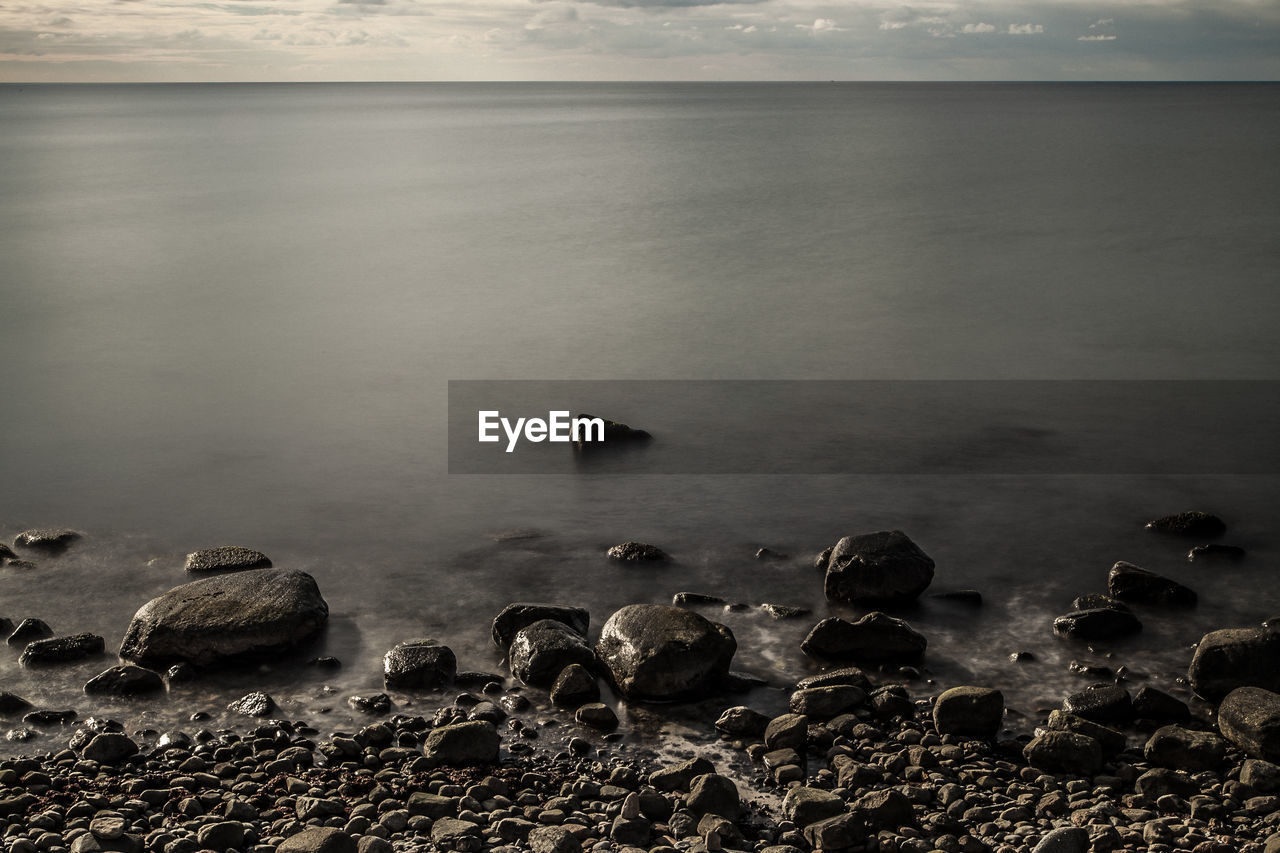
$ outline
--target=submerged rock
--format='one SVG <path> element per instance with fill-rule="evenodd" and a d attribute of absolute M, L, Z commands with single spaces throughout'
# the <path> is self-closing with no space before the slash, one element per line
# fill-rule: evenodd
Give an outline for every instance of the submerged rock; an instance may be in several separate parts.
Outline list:
<path fill-rule="evenodd" d="M 1241 560 L 1247 555 L 1243 548 L 1236 546 L 1220 544 L 1205 544 L 1195 546 L 1190 549 L 1187 556 L 1188 561 L 1212 559 L 1235 561 Z"/>
<path fill-rule="evenodd" d="M 296 571 L 261 570 L 210 577 L 178 586 L 145 604 L 137 612 L 127 630 L 120 649 L 120 656 L 146 666 L 160 667 L 183 661 L 205 666 L 244 656 L 280 652 L 302 644 L 316 637 L 327 623 L 328 607 L 311 575 Z"/>
<path fill-rule="evenodd" d="M 599 418 L 603 423 L 602 433 L 591 427 L 584 428 L 574 442 L 575 448 L 582 451 L 615 445 L 645 442 L 652 438 L 651 434 L 645 430 L 631 427 L 627 424 L 607 419 Z M 584 413 L 575 415 L 575 419 L 595 420 L 596 416 Z"/>
<path fill-rule="evenodd" d="M 199 550 L 186 555 L 185 571 L 192 573 L 223 571 L 232 572 L 272 567 L 272 563 L 268 557 L 260 552 L 239 546 L 222 546 L 213 548 Z"/>
<path fill-rule="evenodd" d="M 27 618 L 22 621 L 7 639 L 7 644 L 11 646 L 25 645 L 34 640 L 53 636 L 53 631 L 44 621 L 34 618 Z"/>
<path fill-rule="evenodd" d="M 1188 511 L 1155 519 L 1146 524 L 1147 529 L 1157 532 L 1183 536 L 1192 536 L 1210 538 L 1222 535 L 1226 530 L 1226 524 L 1217 516 L 1199 511 Z"/>
<path fill-rule="evenodd" d="M 65 528 L 39 528 L 25 531 L 19 534 L 14 541 L 14 547 L 20 547 L 52 553 L 57 553 L 65 550 L 75 541 L 81 538 L 81 533 Z"/>
<path fill-rule="evenodd" d="M 133 696 L 163 691 L 165 687 L 163 678 L 156 672 L 132 665 L 122 665 L 110 668 L 91 679 L 84 686 L 84 693 L 123 696 Z"/>
<path fill-rule="evenodd" d="M 1111 595 L 1118 599 L 1125 601 L 1172 605 L 1191 606 L 1197 603 L 1197 594 L 1186 586 L 1127 562 L 1118 561 L 1109 572 L 1108 585 Z"/>
<path fill-rule="evenodd" d="M 247 716 L 256 717 L 265 717 L 270 715 L 276 707 L 274 700 L 268 694 L 259 691 L 250 693 L 227 705 L 228 710 Z"/>
<path fill-rule="evenodd" d="M 614 613 L 603 627 L 597 653 L 612 682 L 626 699 L 661 701 L 688 698 L 707 693 L 718 685 L 727 675 L 737 644 L 730 629 L 691 611 L 672 606 L 639 604 L 625 607 Z"/>
<path fill-rule="evenodd" d="M 413 689 L 436 689 L 446 686 L 454 681 L 457 668 L 456 657 L 450 648 L 431 639 L 422 638 L 401 642 L 384 654 L 384 684 L 390 688 Z"/>
<path fill-rule="evenodd" d="M 627 562 L 662 562 L 670 559 L 667 554 L 655 546 L 634 541 L 630 541 L 610 547 L 606 553 L 607 557 L 615 560 Z"/>
<path fill-rule="evenodd" d="M 805 607 L 767 603 L 762 603 L 759 608 L 775 620 L 781 620 L 797 618 L 811 614 L 811 609 Z"/>
<path fill-rule="evenodd" d="M 1054 622 L 1054 630 L 1056 634 L 1087 640 L 1107 640 L 1134 634 L 1141 630 L 1142 624 L 1131 612 L 1118 610 L 1111 608 L 1098 608 L 1089 610 L 1076 611 L 1057 618 Z"/>
<path fill-rule="evenodd" d="M 1220 698 L 1239 687 L 1251 686 L 1280 692 L 1280 634 L 1264 628 L 1247 629 L 1226 629 L 1210 632 L 1201 639 L 1189 667 L 1188 676 L 1191 686 L 1197 694 L 1211 700 Z"/>
<path fill-rule="evenodd" d="M 902 532 L 895 530 L 842 538 L 833 548 L 827 560 L 824 588 L 828 600 L 846 603 L 870 601 L 902 601 L 916 599 L 933 581 L 935 562 Z"/>
<path fill-rule="evenodd" d="M 536 622 L 547 619 L 563 623 L 585 638 L 589 629 L 589 612 L 584 608 L 564 605 L 533 603 L 513 603 L 504 608 L 494 619 L 491 632 L 495 645 L 504 650 L 509 648 L 518 631 Z"/>
<path fill-rule="evenodd" d="M 544 619 L 523 628 L 517 632 L 510 647 L 509 658 L 512 674 L 523 683 L 534 686 L 549 688 L 564 669 L 572 664 L 577 664 L 589 670 L 594 669 L 596 660 L 595 652 L 582 635 L 562 622 Z"/>
<path fill-rule="evenodd" d="M 106 644 L 102 637 L 88 633 L 39 640 L 29 643 L 18 660 L 24 666 L 56 664 L 73 662 L 103 654 Z"/>
<path fill-rule="evenodd" d="M 828 618 L 821 621 L 812 629 L 800 646 L 804 653 L 817 658 L 832 660 L 861 660 L 873 662 L 904 662 L 917 660 L 926 652 L 927 639 L 904 621 L 879 612 L 873 612 L 852 623 L 837 617 Z"/>

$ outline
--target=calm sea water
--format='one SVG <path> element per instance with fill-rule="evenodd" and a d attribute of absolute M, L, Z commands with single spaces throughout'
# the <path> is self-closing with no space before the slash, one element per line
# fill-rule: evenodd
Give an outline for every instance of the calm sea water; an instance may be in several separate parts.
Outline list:
<path fill-rule="evenodd" d="M 780 683 L 810 670 L 796 646 L 814 619 L 829 613 L 811 557 L 843 534 L 903 528 L 939 563 L 935 589 L 980 588 L 987 602 L 978 612 L 930 599 L 903 614 L 931 638 L 928 668 L 941 685 L 971 680 L 998 685 L 1027 714 L 1080 683 L 1065 663 L 1099 656 L 1051 636 L 1050 621 L 1079 593 L 1104 590 L 1107 568 L 1121 558 L 1181 579 L 1201 591 L 1202 605 L 1189 615 L 1144 611 L 1144 634 L 1116 647 L 1116 657 L 1169 689 L 1203 630 L 1279 616 L 1278 477 L 1081 474 L 1049 477 L 939 473 L 807 476 L 588 474 L 525 477 L 449 476 L 445 441 L 449 379 L 1279 379 L 1280 87 L 1269 85 L 489 85 L 0 86 L 0 534 L 40 525 L 71 525 L 87 535 L 71 552 L 28 571 L 4 570 L 3 617 L 42 617 L 60 633 L 94 630 L 114 649 L 139 604 L 183 580 L 182 555 L 198 547 L 242 543 L 316 576 L 334 615 L 324 649 L 346 663 L 336 676 L 282 666 L 213 677 L 154 704 L 105 711 L 159 724 L 263 686 L 300 717 L 380 686 L 380 654 L 396 641 L 428 633 L 454 646 L 465 669 L 497 667 L 487 623 L 510 600 L 556 600 L 589 605 L 597 628 L 615 607 L 688 590 L 813 607 L 814 618 L 776 623 L 754 610 L 719 615 L 739 636 L 739 666 Z M 1220 512 L 1250 557 L 1238 566 L 1188 564 L 1185 543 L 1154 539 L 1141 529 L 1147 518 L 1192 507 Z M 22 672 L 14 654 L 0 655 L 0 684 L 45 706 L 102 710 L 78 691 L 105 660 L 47 674 Z M 678 558 L 664 571 L 621 569 L 602 560 L 602 549 L 626 538 L 655 542 Z M 984 453 L 999 452 L 1012 434 L 974 422 Z M 751 458 L 732 421 L 716 425 L 729 451 Z M 818 432 L 843 426 L 821 408 L 803 413 Z M 490 533 L 535 528 L 542 537 L 498 543 Z M 606 416 L 653 427 L 624 402 Z M 752 559 L 761 544 L 791 556 L 773 564 Z M 758 418 L 782 423 L 794 415 L 762 404 Z M 1038 664 L 1010 664 L 1017 650 L 1035 651 Z"/>

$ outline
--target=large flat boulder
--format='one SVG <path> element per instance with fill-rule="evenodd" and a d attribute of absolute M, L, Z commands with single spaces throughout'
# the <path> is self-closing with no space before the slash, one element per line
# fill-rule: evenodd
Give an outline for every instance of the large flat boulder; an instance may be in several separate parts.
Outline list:
<path fill-rule="evenodd" d="M 138 610 L 128 628 L 120 649 L 120 657 L 151 668 L 182 662 L 209 666 L 239 657 L 285 651 L 315 637 L 327 623 L 328 606 L 312 576 L 300 571 L 263 570 L 204 578 L 177 587 L 149 601 Z"/>
<path fill-rule="evenodd" d="M 737 647 L 735 638 L 727 627 L 686 609 L 667 605 L 639 604 L 624 607 L 614 613 L 604 625 L 596 651 L 611 680 L 625 699 L 663 701 L 690 698 L 711 692 L 728 673 L 729 666 Z"/>
<path fill-rule="evenodd" d="M 1223 629 L 1210 632 L 1200 640 L 1188 671 L 1188 679 L 1196 693 L 1210 700 L 1219 699 L 1239 687 L 1252 686 L 1280 693 L 1280 634 L 1265 628 Z"/>
<path fill-rule="evenodd" d="M 1222 735 L 1253 758 L 1271 762 L 1280 762 L 1280 694 L 1256 687 L 1242 687 L 1234 690 L 1224 698 L 1218 709 L 1217 722 Z"/>
<path fill-rule="evenodd" d="M 903 601 L 915 599 L 928 587 L 934 576 L 934 561 L 901 531 L 894 530 L 841 538 L 831 550 L 826 562 L 825 593 L 828 600 L 846 603 L 885 601 Z"/>

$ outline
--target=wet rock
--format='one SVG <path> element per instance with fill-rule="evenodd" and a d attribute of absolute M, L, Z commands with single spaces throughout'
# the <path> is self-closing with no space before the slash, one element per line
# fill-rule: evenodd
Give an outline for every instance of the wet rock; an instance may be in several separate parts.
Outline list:
<path fill-rule="evenodd" d="M 1054 710 L 1050 715 L 1046 724 L 1048 730 L 1070 732 L 1086 736 L 1098 742 L 1104 755 L 1116 755 L 1126 748 L 1127 740 L 1124 733 L 1106 726 L 1060 710 Z"/>
<path fill-rule="evenodd" d="M 1133 697 L 1133 710 L 1135 719 L 1156 720 L 1173 720 L 1178 721 L 1190 719 L 1190 710 L 1184 702 L 1164 692 L 1149 686 L 1142 686 Z"/>
<path fill-rule="evenodd" d="M 764 732 L 764 742 L 768 750 L 789 749 L 803 750 L 806 744 L 809 721 L 807 717 L 799 714 L 790 713 L 781 715 L 769 721 Z"/>
<path fill-rule="evenodd" d="M 136 743 L 122 733 L 112 732 L 106 732 L 96 735 L 89 740 L 83 751 L 83 755 L 85 759 L 108 765 L 115 765 L 134 755 L 139 751 Z"/>
<path fill-rule="evenodd" d="M 762 736 L 770 719 L 765 715 L 745 706 L 735 706 L 725 710 L 716 721 L 715 728 L 722 733 L 730 736 L 758 738 Z"/>
<path fill-rule="evenodd" d="M 71 708 L 63 710 L 42 710 L 24 714 L 23 721 L 28 724 L 42 726 L 65 725 L 76 718 L 77 712 Z"/>
<path fill-rule="evenodd" d="M 516 633 L 509 650 L 509 660 L 512 674 L 523 683 L 544 688 L 550 688 L 559 674 L 568 666 L 576 664 L 587 669 L 595 669 L 596 654 L 582 635 L 562 622 L 551 620 L 541 620 L 521 629 Z"/>
<path fill-rule="evenodd" d="M 31 703 L 24 699 L 10 692 L 0 692 L 0 714 L 11 714 L 22 711 L 26 711 L 32 707 Z"/>
<path fill-rule="evenodd" d="M 108 669 L 88 681 L 83 687 L 85 694 L 125 696 L 135 696 L 164 691 L 165 687 L 163 678 L 156 672 L 132 665 L 120 665 Z"/>
<path fill-rule="evenodd" d="M 670 559 L 668 555 L 660 549 L 653 545 L 632 541 L 609 547 L 606 556 L 611 559 L 626 562 L 664 562 Z"/>
<path fill-rule="evenodd" d="M 534 853 L 581 853 L 581 845 L 577 837 L 561 826 L 540 826 L 529 833 L 527 841 L 530 850 Z"/>
<path fill-rule="evenodd" d="M 790 707 L 793 713 L 816 719 L 825 720 L 850 711 L 865 704 L 867 700 L 867 694 L 863 689 L 849 685 L 831 685 L 797 690 L 790 696 Z"/>
<path fill-rule="evenodd" d="M 864 671 L 858 667 L 848 666 L 829 670 L 815 675 L 803 678 L 795 684 L 797 689 L 804 689 L 841 684 L 846 684 L 859 687 L 866 691 L 871 691 L 872 685 Z"/>
<path fill-rule="evenodd" d="M 355 695 L 348 698 L 348 705 L 354 709 L 362 712 L 377 715 L 384 715 L 389 713 L 392 707 L 391 698 L 384 692 L 365 696 Z"/>
<path fill-rule="evenodd" d="M 167 671 L 166 676 L 170 684 L 179 684 L 188 683 L 195 680 L 198 676 L 198 672 L 191 664 L 183 663 L 172 665 Z"/>
<path fill-rule="evenodd" d="M 221 546 L 213 548 L 198 550 L 187 555 L 184 569 L 190 573 L 199 573 L 221 571 L 230 572 L 272 567 L 272 562 L 263 554 L 254 550 L 238 546 Z"/>
<path fill-rule="evenodd" d="M 1219 699 L 1239 687 L 1251 686 L 1280 692 L 1280 634 L 1264 628 L 1250 629 L 1227 629 L 1210 632 L 1201 639 L 1188 670 L 1188 679 L 1196 693 L 1210 700 Z"/>
<path fill-rule="evenodd" d="M 902 662 L 919 660 L 927 646 L 927 639 L 904 621 L 877 611 L 869 613 L 853 623 L 837 617 L 825 618 L 815 626 L 801 644 L 802 652 L 816 658 L 831 660 L 859 660 L 877 662 Z"/>
<path fill-rule="evenodd" d="M 721 597 L 713 595 L 693 592 L 676 592 L 672 598 L 672 605 L 686 607 L 709 605 L 718 605 L 725 604 L 725 600 Z"/>
<path fill-rule="evenodd" d="M 493 764 L 497 762 L 500 742 L 500 737 L 493 724 L 482 721 L 469 721 L 433 729 L 427 736 L 423 749 L 424 755 L 435 763 L 448 765 Z"/>
<path fill-rule="evenodd" d="M 870 703 L 873 715 L 879 719 L 886 720 L 897 718 L 910 718 L 914 716 L 916 710 L 915 705 L 908 691 L 903 686 L 894 684 L 885 686 L 872 691 L 870 695 Z"/>
<path fill-rule="evenodd" d="M 161 667 L 181 661 L 207 666 L 246 655 L 281 652 L 313 639 L 327 623 L 328 606 L 310 574 L 265 569 L 210 577 L 183 584 L 151 600 L 136 612 L 122 643 L 119 656 L 147 667 Z"/>
<path fill-rule="evenodd" d="M 557 706 L 575 709 L 584 704 L 597 701 L 601 695 L 595 678 L 585 667 L 575 663 L 564 668 L 557 677 L 550 690 L 551 701 Z"/>
<path fill-rule="evenodd" d="M 513 603 L 504 608 L 493 621 L 492 634 L 495 645 L 504 650 L 508 649 L 519 631 L 539 621 L 550 620 L 563 623 L 585 638 L 589 629 L 589 613 L 585 608 L 561 605 L 530 603 Z"/>
<path fill-rule="evenodd" d="M 1214 543 L 1194 546 L 1189 551 L 1187 555 L 1188 561 L 1204 561 L 1208 560 L 1241 561 L 1246 555 L 1245 550 L 1241 547 Z"/>
<path fill-rule="evenodd" d="M 1133 717 L 1132 699 L 1125 689 L 1117 685 L 1094 685 L 1067 696 L 1062 709 L 1066 712 L 1094 722 L 1129 722 Z"/>
<path fill-rule="evenodd" d="M 14 547 L 26 548 L 55 554 L 66 550 L 72 543 L 81 538 L 81 534 L 76 531 L 65 528 L 39 528 L 28 530 L 18 534 L 14 541 Z"/>
<path fill-rule="evenodd" d="M 1146 528 L 1151 531 L 1175 535 L 1214 538 L 1226 532 L 1226 524 L 1217 516 L 1199 511 L 1187 511 L 1172 515 L 1160 517 L 1147 523 Z"/>
<path fill-rule="evenodd" d="M 1054 631 L 1061 636 L 1067 636 L 1085 640 L 1107 640 L 1138 633 L 1142 627 L 1141 622 L 1130 612 L 1107 608 L 1098 608 L 1090 610 L 1076 611 L 1057 618 L 1054 622 Z"/>
<path fill-rule="evenodd" d="M 825 790 L 801 785 L 789 789 L 783 799 L 782 810 L 783 816 L 802 830 L 811 824 L 845 813 L 845 802 L 837 795 Z"/>
<path fill-rule="evenodd" d="M 1259 759 L 1245 759 L 1241 765 L 1240 774 L 1240 781 L 1263 795 L 1280 792 L 1280 765 Z"/>
<path fill-rule="evenodd" d="M 1046 731 L 1028 743 L 1023 752 L 1024 758 L 1033 767 L 1053 773 L 1065 773 L 1082 776 L 1091 776 L 1102 767 L 1102 750 L 1097 741 L 1089 737 L 1067 731 Z"/>
<path fill-rule="evenodd" d="M 28 618 L 23 620 L 7 639 L 7 644 L 11 646 L 24 646 L 34 640 L 50 637 L 54 634 L 52 630 L 42 619 Z"/>
<path fill-rule="evenodd" d="M 679 764 L 662 768 L 652 773 L 649 778 L 650 784 L 659 791 L 674 791 L 680 789 L 687 789 L 694 778 L 701 775 L 715 772 L 715 766 L 708 760 L 700 755 Z"/>
<path fill-rule="evenodd" d="M 939 733 L 989 738 L 994 736 L 1003 724 L 1004 712 L 1004 695 L 998 690 L 983 687 L 961 686 L 947 689 L 936 700 L 933 710 L 934 725 Z"/>
<path fill-rule="evenodd" d="M 575 447 L 581 452 L 602 447 L 599 439 L 603 438 L 603 446 L 646 442 L 652 438 L 651 434 L 645 430 L 632 427 L 626 424 L 608 419 L 600 418 L 603 423 L 602 437 L 594 427 L 587 429 L 575 440 Z M 575 419 L 595 420 L 596 416 L 584 413 L 575 416 Z"/>
<path fill-rule="evenodd" d="M 841 538 L 833 548 L 827 560 L 824 588 L 828 600 L 846 603 L 873 601 L 905 601 L 917 598 L 931 583 L 934 573 L 934 562 L 901 531 L 894 530 Z"/>
<path fill-rule="evenodd" d="M 1280 762 L 1280 694 L 1257 687 L 1241 687 L 1234 690 L 1223 699 L 1218 709 L 1217 722 L 1222 735 L 1251 757 L 1274 763 Z"/>
<path fill-rule="evenodd" d="M 103 654 L 105 649 L 105 642 L 102 637 L 87 633 L 39 640 L 29 643 L 19 658 L 20 665 L 29 666 L 51 665 L 75 662 Z"/>
<path fill-rule="evenodd" d="M 853 809 L 862 815 L 871 826 L 883 829 L 894 829 L 915 823 L 910 801 L 899 791 L 892 789 L 872 791 L 864 794 L 852 803 Z"/>
<path fill-rule="evenodd" d="M 867 831 L 864 818 L 860 814 L 852 813 L 845 813 L 812 823 L 803 828 L 803 839 L 815 850 L 832 851 L 843 850 L 860 846 L 867 840 Z M 763 853 L 800 853 L 799 848 L 783 845 L 766 847 Z"/>
<path fill-rule="evenodd" d="M 419 638 L 400 643 L 384 654 L 384 683 L 386 687 L 396 689 L 439 689 L 452 683 L 456 677 L 457 664 L 455 655 L 449 647 L 427 638 Z"/>
<path fill-rule="evenodd" d="M 357 843 L 347 832 L 331 827 L 308 827 L 282 841 L 276 848 L 276 853 L 358 853 Z"/>
<path fill-rule="evenodd" d="M 579 723 L 600 731 L 612 731 L 618 727 L 619 722 L 613 710 L 608 706 L 599 702 L 583 704 L 575 711 L 575 720 Z"/>
<path fill-rule="evenodd" d="M 736 818 L 741 810 L 740 796 L 736 786 L 730 778 L 714 773 L 707 773 L 693 778 L 690 783 L 690 794 L 686 801 L 687 806 L 695 815 L 718 814 L 731 820 Z"/>
<path fill-rule="evenodd" d="M 1118 561 L 1109 572 L 1108 587 L 1112 596 L 1122 601 L 1184 606 L 1194 606 L 1198 599 L 1197 594 L 1186 586 L 1127 562 Z"/>
<path fill-rule="evenodd" d="M 1226 760 L 1226 742 L 1214 733 L 1189 730 L 1175 725 L 1170 725 L 1158 729 L 1147 742 L 1144 748 L 1144 756 L 1149 762 L 1161 766 L 1195 772 L 1218 769 Z"/>
<path fill-rule="evenodd" d="M 760 547 L 755 553 L 756 560 L 783 560 L 788 558 L 787 554 L 781 553 L 767 547 Z"/>
<path fill-rule="evenodd" d="M 1080 611 L 1098 609 L 1111 609 L 1126 612 L 1131 612 L 1130 608 L 1123 602 L 1111 596 L 1098 593 L 1088 593 L 1075 598 L 1072 603 L 1073 610 Z"/>
<path fill-rule="evenodd" d="M 624 607 L 613 614 L 603 627 L 596 651 L 615 687 L 626 699 L 664 701 L 695 697 L 713 690 L 727 675 L 737 644 L 730 629 L 693 612 L 672 606 L 640 604 Z"/>
<path fill-rule="evenodd" d="M 1198 784 L 1187 774 L 1181 771 L 1163 768 L 1155 768 L 1144 773 L 1135 780 L 1134 787 L 1136 792 L 1153 803 L 1165 795 L 1172 795 L 1185 799 L 1198 794 L 1200 789 Z"/>
<path fill-rule="evenodd" d="M 1037 845 L 1033 848 L 1032 853 L 1089 853 L 1091 846 L 1089 833 L 1087 829 L 1080 827 L 1065 827 L 1052 830 L 1045 834 Z"/>
<path fill-rule="evenodd" d="M 326 671 L 335 671 L 342 668 L 342 663 L 338 658 L 331 656 L 322 656 L 308 660 L 307 665 L 316 667 L 318 669 Z"/>
<path fill-rule="evenodd" d="M 263 692 L 252 692 L 227 705 L 228 710 L 245 716 L 256 717 L 265 717 L 270 715 L 276 707 L 274 700 L 267 694 Z"/>
<path fill-rule="evenodd" d="M 812 610 L 803 607 L 768 603 L 760 604 L 760 609 L 772 618 L 776 620 L 783 620 L 797 618 L 810 614 Z"/>

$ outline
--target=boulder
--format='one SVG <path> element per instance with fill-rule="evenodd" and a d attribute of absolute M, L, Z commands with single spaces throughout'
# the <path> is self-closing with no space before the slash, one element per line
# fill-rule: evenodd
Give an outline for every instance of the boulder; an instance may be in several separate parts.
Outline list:
<path fill-rule="evenodd" d="M 1175 697 L 1156 688 L 1143 685 L 1133 697 L 1133 710 L 1135 719 L 1156 720 L 1172 720 L 1179 721 L 1191 719 L 1189 707 L 1183 702 Z"/>
<path fill-rule="evenodd" d="M 584 704 L 597 701 L 601 695 L 594 675 L 584 667 L 575 663 L 564 668 L 556 678 L 550 690 L 551 701 L 557 706 L 575 709 Z"/>
<path fill-rule="evenodd" d="M 801 644 L 802 651 L 812 657 L 830 660 L 859 660 L 875 662 L 905 662 L 919 660 L 927 646 L 927 639 L 904 621 L 877 611 L 867 614 L 857 621 L 852 623 L 837 617 L 825 618 L 815 626 Z"/>
<path fill-rule="evenodd" d="M 725 709 L 715 723 L 716 730 L 724 734 L 737 737 L 761 738 L 770 719 L 765 715 L 746 706 L 736 706 Z"/>
<path fill-rule="evenodd" d="M 655 546 L 649 544 L 631 541 L 610 547 L 606 552 L 606 556 L 611 559 L 624 562 L 664 562 L 670 559 L 667 554 Z"/>
<path fill-rule="evenodd" d="M 934 577 L 934 562 L 901 531 L 894 530 L 841 538 L 833 548 L 827 560 L 824 588 L 827 600 L 846 603 L 873 601 L 903 601 L 915 599 L 928 587 Z"/>
<path fill-rule="evenodd" d="M 1185 772 L 1166 768 L 1154 768 L 1139 776 L 1134 783 L 1134 791 L 1153 803 L 1161 797 L 1170 794 L 1185 799 L 1200 793 L 1200 785 Z"/>
<path fill-rule="evenodd" d="M 1064 701 L 1063 710 L 1067 713 L 1095 722 L 1127 722 L 1133 719 L 1132 699 L 1124 688 L 1113 684 L 1091 686 L 1070 695 Z"/>
<path fill-rule="evenodd" d="M 18 534 L 14 541 L 14 546 L 56 554 L 67 549 L 71 543 L 81 538 L 81 534 L 76 531 L 65 528 L 38 528 L 27 530 Z"/>
<path fill-rule="evenodd" d="M 239 546 L 222 546 L 213 548 L 199 550 L 186 555 L 185 571 L 192 573 L 201 573 L 221 571 L 230 572 L 273 567 L 270 559 L 260 552 Z"/>
<path fill-rule="evenodd" d="M 1219 699 L 1239 687 L 1252 686 L 1280 693 L 1280 634 L 1265 628 L 1226 629 L 1210 632 L 1201 639 L 1187 672 L 1190 683 L 1197 694 L 1211 700 Z"/>
<path fill-rule="evenodd" d="M 53 636 L 53 630 L 42 620 L 34 618 L 26 618 L 14 629 L 7 639 L 7 644 L 11 646 L 25 646 L 34 640 Z"/>
<path fill-rule="evenodd" d="M 850 685 L 832 685 L 798 690 L 791 694 L 789 705 L 794 713 L 821 720 L 827 720 L 865 704 L 868 697 L 863 689 Z"/>
<path fill-rule="evenodd" d="M 1065 731 L 1046 731 L 1036 737 L 1025 746 L 1023 756 L 1031 766 L 1052 773 L 1064 773 L 1080 776 L 1093 776 L 1102 766 L 1102 751 L 1097 741 L 1087 736 Z"/>
<path fill-rule="evenodd" d="M 298 833 L 287 838 L 276 847 L 276 853 L 357 853 L 358 849 L 356 841 L 346 832 L 332 827 L 321 827 L 313 826 L 304 828 Z"/>
<path fill-rule="evenodd" d="M 484 721 L 469 721 L 435 728 L 428 733 L 423 750 L 425 756 L 437 765 L 482 765 L 495 764 L 498 759 L 500 737 L 494 725 Z"/>
<path fill-rule="evenodd" d="M 115 765 L 136 754 L 139 750 L 137 744 L 122 733 L 114 732 L 106 732 L 93 736 L 84 747 L 83 754 L 84 759 L 95 761 L 101 764 Z"/>
<path fill-rule="evenodd" d="M 268 694 L 259 691 L 247 694 L 227 705 L 228 710 L 245 716 L 256 717 L 268 717 L 276 707 L 274 700 Z"/>
<path fill-rule="evenodd" d="M 1226 524 L 1217 516 L 1199 511 L 1187 511 L 1176 514 L 1160 517 L 1147 523 L 1146 528 L 1151 531 L 1175 535 L 1193 537 L 1212 538 L 1222 535 L 1226 530 Z"/>
<path fill-rule="evenodd" d="M 802 830 L 809 825 L 845 813 L 845 802 L 837 795 L 825 790 L 801 785 L 788 790 L 783 800 L 782 807 L 783 816 Z"/>
<path fill-rule="evenodd" d="M 1060 710 L 1055 710 L 1050 713 L 1046 726 L 1047 730 L 1070 732 L 1086 736 L 1098 742 L 1104 755 L 1115 755 L 1126 749 L 1127 739 L 1124 733 L 1106 726 Z"/>
<path fill-rule="evenodd" d="M 959 686 L 944 691 L 937 699 L 933 708 L 933 719 L 938 733 L 987 738 L 993 737 L 1003 724 L 1004 710 L 1004 695 L 998 690 L 983 687 Z"/>
<path fill-rule="evenodd" d="M 861 814 L 870 826 L 881 829 L 894 829 L 915 823 L 911 802 L 904 794 L 897 790 L 892 788 L 872 791 L 863 794 L 852 803 L 853 810 Z"/>
<path fill-rule="evenodd" d="M 734 820 L 741 810 L 740 796 L 735 783 L 727 777 L 714 773 L 700 775 L 691 780 L 689 796 L 686 801 L 686 805 L 695 815 L 716 814 Z"/>
<path fill-rule="evenodd" d="M 1222 735 L 1251 757 L 1274 763 L 1280 763 L 1280 694 L 1257 687 L 1241 687 L 1234 690 L 1223 699 L 1218 709 L 1217 716 L 1218 727 Z"/>
<path fill-rule="evenodd" d="M 1197 594 L 1186 586 L 1127 562 L 1119 561 L 1114 564 L 1108 576 L 1108 588 L 1112 596 L 1122 601 L 1184 606 L 1196 605 L 1198 599 Z"/>
<path fill-rule="evenodd" d="M 613 614 L 604 625 L 596 650 L 609 678 L 623 696 L 629 700 L 663 701 L 690 698 L 708 693 L 726 677 L 737 646 L 732 632 L 725 626 L 709 621 L 697 613 L 673 606 L 641 604 L 624 607 Z"/>
<path fill-rule="evenodd" d="M 33 666 L 68 663 L 82 660 L 103 654 L 106 644 L 102 637 L 87 633 L 39 640 L 29 643 L 18 659 L 21 665 Z"/>
<path fill-rule="evenodd" d="M 457 668 L 456 657 L 451 649 L 430 639 L 420 638 L 400 643 L 384 654 L 384 683 L 386 687 L 396 689 L 438 689 L 453 682 Z"/>
<path fill-rule="evenodd" d="M 165 687 L 163 678 L 156 672 L 132 665 L 120 665 L 108 669 L 88 681 L 84 686 L 84 692 L 88 694 L 126 696 L 134 696 L 163 691 Z"/>
<path fill-rule="evenodd" d="M 120 656 L 146 667 L 163 667 L 180 661 L 209 666 L 245 656 L 282 652 L 313 639 L 326 625 L 329 609 L 311 575 L 296 571 L 260 570 L 215 576 L 183 584 L 151 600 L 137 611 L 127 630 L 120 649 Z"/>
<path fill-rule="evenodd" d="M 1226 760 L 1226 742 L 1215 733 L 1189 730 L 1175 725 L 1169 725 L 1159 729 L 1151 735 L 1144 748 L 1144 757 L 1155 765 L 1195 772 L 1218 769 Z"/>
<path fill-rule="evenodd" d="M 561 605 L 530 603 L 513 603 L 504 608 L 495 618 L 492 625 L 492 635 L 495 645 L 504 650 L 508 650 L 518 631 L 536 622 L 549 619 L 563 623 L 585 638 L 589 629 L 589 613 L 585 608 Z"/>
<path fill-rule="evenodd" d="M 1241 764 L 1240 775 L 1240 781 L 1252 788 L 1259 793 L 1265 795 L 1280 792 L 1280 765 L 1259 759 L 1247 759 Z"/>
<path fill-rule="evenodd" d="M 533 623 L 516 632 L 508 653 L 512 674 L 523 683 L 548 689 L 564 669 L 572 664 L 577 664 L 588 670 L 595 670 L 596 662 L 595 652 L 579 632 L 559 621 L 544 619 Z"/>
<path fill-rule="evenodd" d="M 1085 640 L 1109 640 L 1139 632 L 1142 627 L 1141 622 L 1131 612 L 1110 608 L 1096 608 L 1071 612 L 1055 619 L 1053 628 L 1056 634 Z"/>

